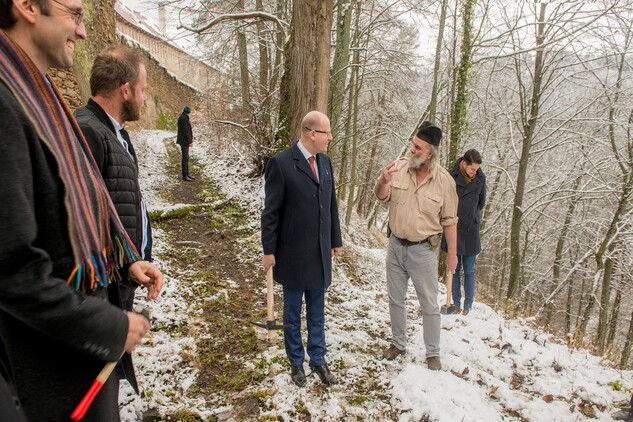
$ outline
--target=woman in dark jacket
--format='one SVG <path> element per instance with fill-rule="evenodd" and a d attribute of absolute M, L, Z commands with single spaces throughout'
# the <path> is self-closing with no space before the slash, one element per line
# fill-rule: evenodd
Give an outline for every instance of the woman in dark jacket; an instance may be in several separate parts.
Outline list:
<path fill-rule="evenodd" d="M 456 313 L 461 312 L 461 282 L 460 271 L 463 265 L 464 273 L 464 285 L 465 299 L 462 314 L 467 315 L 471 308 L 474 299 L 475 279 L 474 269 L 476 256 L 481 250 L 479 232 L 481 216 L 481 211 L 485 205 L 486 195 L 486 177 L 480 167 L 482 160 L 480 153 L 476 150 L 472 149 L 465 152 L 463 157 L 459 158 L 449 173 L 454 177 L 456 184 L 456 189 L 459 199 L 457 233 L 457 246 L 458 264 L 454 275 L 452 288 L 453 304 L 456 308 Z M 446 242 L 443 238 L 441 249 L 447 251 Z"/>

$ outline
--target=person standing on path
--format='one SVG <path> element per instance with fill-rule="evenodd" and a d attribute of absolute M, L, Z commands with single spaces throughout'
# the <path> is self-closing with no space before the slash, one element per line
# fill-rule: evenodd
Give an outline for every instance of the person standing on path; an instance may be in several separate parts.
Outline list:
<path fill-rule="evenodd" d="M 0 157 L 0 321 L 1 365 L 12 376 L 7 377 L 18 404 L 30 422 L 67 420 L 107 362 L 118 361 L 123 352 L 131 352 L 142 340 L 150 326 L 144 316 L 124 311 L 107 302 L 107 285 L 121 281 L 118 268 L 127 268 L 127 276 L 148 288 L 148 300 L 156 298 L 162 288 L 163 276 L 153 264 L 141 260 L 121 223 L 81 132 L 59 92 L 45 75 L 50 68 L 68 69 L 72 66 L 75 43 L 86 38 L 82 0 L 0 0 L 0 142 L 3 152 Z M 105 383 L 84 417 L 83 422 L 110 422 L 119 420 L 117 378 L 113 373 Z"/>
<path fill-rule="evenodd" d="M 332 281 L 332 258 L 342 252 L 342 242 L 333 173 L 331 162 L 326 153 L 328 144 L 332 139 L 329 119 L 321 112 L 311 111 L 302 119 L 301 138 L 289 148 L 271 157 L 267 164 L 265 172 L 265 205 L 261 217 L 261 231 L 263 250 L 262 264 L 265 272 L 272 266 L 275 280 L 283 285 L 284 306 L 283 323 L 292 327 L 284 329 L 285 350 L 291 365 L 291 379 L 299 388 L 307 385 L 303 364 L 306 351 L 310 359 L 309 366 L 325 384 L 334 384 L 338 381 L 328 368 L 325 356 L 327 351 L 325 339 L 324 320 L 325 291 Z M 303 346 L 301 332 L 301 309 L 304 296 L 306 307 L 306 320 L 308 333 L 307 350 Z"/>
<path fill-rule="evenodd" d="M 91 69 L 90 82 L 92 98 L 88 100 L 87 105 L 76 110 L 74 116 L 86 140 L 125 230 L 142 258 L 147 261 L 151 261 L 152 238 L 150 220 L 140 189 L 137 156 L 127 131 L 123 128 L 124 122 L 140 120 L 141 108 L 146 100 L 147 73 L 140 54 L 136 49 L 121 46 L 107 48 L 98 54 Z M 128 280 L 122 273 L 122 282 L 108 285 L 108 295 L 112 303 L 127 311 L 132 311 L 137 284 Z M 117 367 L 119 379 L 127 379 L 138 394 L 138 387 L 130 354 L 126 353 Z"/>
<path fill-rule="evenodd" d="M 452 282 L 452 299 L 457 313 L 461 312 L 461 286 L 460 271 L 463 266 L 464 274 L 464 288 L 465 298 L 463 308 L 463 315 L 467 315 L 470 311 L 474 300 L 475 282 L 475 262 L 477 254 L 481 251 L 480 230 L 481 212 L 486 202 L 486 177 L 481 168 L 482 158 L 479 152 L 473 148 L 464 153 L 463 157 L 459 158 L 449 172 L 455 181 L 457 194 L 459 198 L 457 233 L 457 253 L 458 261 Z M 446 252 L 447 248 L 446 240 L 442 239 L 441 249 Z"/>
<path fill-rule="evenodd" d="M 406 340 L 406 310 L 405 299 L 410 277 L 418 297 L 423 317 L 424 338 L 428 369 L 441 370 L 440 351 L 440 333 L 441 317 L 437 300 L 438 292 L 437 262 L 440 239 L 443 231 L 448 243 L 448 253 L 445 263 L 453 273 L 457 264 L 456 247 L 457 199 L 454 180 L 446 170 L 439 165 L 439 145 L 442 134 L 441 129 L 426 120 L 421 124 L 407 157 L 388 164 L 383 170 L 374 187 L 374 194 L 379 201 L 389 203 L 389 227 L 391 231 L 387 255 L 387 285 L 392 334 L 392 344 L 383 352 L 383 358 L 390 360 L 405 352 Z"/>
<path fill-rule="evenodd" d="M 182 159 L 181 163 L 182 171 L 182 177 L 184 181 L 191 181 L 195 179 L 189 174 L 189 149 L 193 144 L 193 138 L 192 129 L 189 116 L 191 107 L 185 106 L 181 114 L 178 119 L 177 143 L 181 148 Z"/>

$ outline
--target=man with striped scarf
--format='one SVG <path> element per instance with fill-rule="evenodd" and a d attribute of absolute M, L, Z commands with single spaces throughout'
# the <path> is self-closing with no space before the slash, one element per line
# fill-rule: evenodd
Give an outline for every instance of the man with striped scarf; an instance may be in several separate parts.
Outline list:
<path fill-rule="evenodd" d="M 0 338 L 6 352 L 0 355 L 0 372 L 8 383 L 24 421 L 66 421 L 106 362 L 117 361 L 124 352 L 131 352 L 141 341 L 150 326 L 143 316 L 123 311 L 107 302 L 107 285 L 120 280 L 119 268 L 128 268 L 127 277 L 148 288 L 148 299 L 156 298 L 162 286 L 163 276 L 155 266 L 141 259 L 124 230 L 78 126 L 55 88 L 45 76 L 50 67 L 66 69 L 72 66 L 75 41 L 86 38 L 81 0 L 0 0 L 0 142 L 3 152 L 0 156 L 0 324 Z M 118 421 L 117 376 L 111 375 L 85 415 L 84 421 Z M 18 420 L 16 415 L 0 415 L 1 421 Z"/>

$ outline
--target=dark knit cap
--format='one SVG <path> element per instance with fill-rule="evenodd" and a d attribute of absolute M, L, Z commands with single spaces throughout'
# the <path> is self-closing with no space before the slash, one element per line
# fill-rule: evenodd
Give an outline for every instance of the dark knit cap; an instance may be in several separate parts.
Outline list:
<path fill-rule="evenodd" d="M 428 121 L 424 121 L 421 125 L 417 133 L 417 137 L 425 141 L 434 146 L 439 146 L 440 141 L 442 136 L 442 132 L 440 128 Z"/>
<path fill-rule="evenodd" d="M 186 106 L 185 106 L 183 110 L 183 111 L 185 114 L 189 114 L 191 110 L 190 111 L 190 107 Z"/>

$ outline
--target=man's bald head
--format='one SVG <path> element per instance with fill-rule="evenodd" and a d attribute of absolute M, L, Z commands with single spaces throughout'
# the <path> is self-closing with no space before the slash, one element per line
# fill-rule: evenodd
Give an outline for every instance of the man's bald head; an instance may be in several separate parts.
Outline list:
<path fill-rule="evenodd" d="M 332 138 L 329 118 L 324 114 L 318 111 L 311 111 L 302 119 L 301 138 L 301 143 L 311 154 L 315 155 L 315 154 L 327 152 L 327 147 Z"/>
<path fill-rule="evenodd" d="M 329 125 L 329 120 L 326 115 L 318 111 L 309 111 L 304 117 L 302 121 L 302 133 L 306 132 L 313 129 L 318 129 L 322 126 L 325 121 L 327 121 Z"/>

